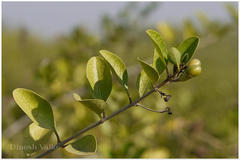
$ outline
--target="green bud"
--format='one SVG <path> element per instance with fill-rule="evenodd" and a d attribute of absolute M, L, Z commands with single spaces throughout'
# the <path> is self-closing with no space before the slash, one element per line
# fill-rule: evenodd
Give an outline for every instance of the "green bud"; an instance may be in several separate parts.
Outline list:
<path fill-rule="evenodd" d="M 198 76 L 201 72 L 201 66 L 199 65 L 200 66 L 196 65 L 191 65 L 193 66 L 189 66 L 187 71 L 190 76 L 193 77 Z"/>
<path fill-rule="evenodd" d="M 192 59 L 189 64 L 189 66 L 191 66 L 195 65 L 200 66 L 201 64 L 200 60 L 198 59 Z"/>
<path fill-rule="evenodd" d="M 179 81 L 185 81 L 197 76 L 201 73 L 201 64 L 200 60 L 196 59 L 192 59 L 194 60 L 191 60 L 187 67 L 186 71 L 184 72 L 178 80 Z"/>

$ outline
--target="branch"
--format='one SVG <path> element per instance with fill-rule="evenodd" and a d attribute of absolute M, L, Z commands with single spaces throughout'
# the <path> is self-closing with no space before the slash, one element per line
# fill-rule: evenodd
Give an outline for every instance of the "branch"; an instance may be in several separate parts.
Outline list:
<path fill-rule="evenodd" d="M 138 99 L 127 105 L 123 107 L 117 111 L 93 124 L 92 124 L 86 128 L 83 129 L 73 135 L 62 141 L 56 145 L 52 148 L 44 152 L 36 157 L 36 158 L 40 158 L 45 156 L 52 152 L 61 147 L 64 147 L 67 142 L 71 141 L 71 140 L 76 138 L 86 132 L 100 125 L 106 121 L 121 113 L 126 110 L 132 107 L 137 105 L 140 101 L 144 99 L 150 95 L 155 92 L 155 89 L 153 89 L 151 90 Z M 173 75 L 169 77 L 165 80 L 156 86 L 155 88 L 159 88 L 167 84 L 167 83 L 172 81 L 176 75 L 175 73 L 174 75 Z"/>
<path fill-rule="evenodd" d="M 161 96 L 162 97 L 164 97 L 164 101 L 167 102 L 168 102 L 171 97 L 171 95 L 168 95 L 159 90 L 159 88 L 155 88 L 155 91 L 159 93 Z M 171 80 L 171 82 L 172 82 L 172 81 Z"/>
<path fill-rule="evenodd" d="M 142 108 L 152 112 L 161 113 L 169 112 L 169 108 L 167 106 L 166 110 L 159 111 L 150 109 L 151 108 L 146 107 L 143 105 L 138 103 L 138 104 L 135 105 L 141 107 L 142 107 Z"/>

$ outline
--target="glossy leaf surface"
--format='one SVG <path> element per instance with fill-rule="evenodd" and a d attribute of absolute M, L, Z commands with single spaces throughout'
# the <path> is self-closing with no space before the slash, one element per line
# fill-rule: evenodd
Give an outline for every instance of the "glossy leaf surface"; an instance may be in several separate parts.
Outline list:
<path fill-rule="evenodd" d="M 181 54 L 178 50 L 177 48 L 173 47 L 172 47 L 170 52 L 169 53 L 168 57 L 169 55 L 169 61 L 170 61 L 174 64 L 179 68 L 181 61 L 180 63 L 181 59 Z"/>
<path fill-rule="evenodd" d="M 96 152 L 97 144 L 95 137 L 91 135 L 87 135 L 78 139 L 74 142 L 70 144 L 66 147 L 65 148 L 68 152 L 78 155 L 87 155 L 92 154 Z"/>
<path fill-rule="evenodd" d="M 93 57 L 88 61 L 86 70 L 87 78 L 91 87 L 93 94 L 94 97 L 98 99 L 102 99 L 102 100 L 106 101 L 109 96 L 111 92 L 112 86 L 112 78 L 110 70 L 110 68 L 103 58 L 99 57 Z"/>
<path fill-rule="evenodd" d="M 153 62 L 153 66 L 158 72 L 160 76 L 166 68 L 166 66 L 167 66 L 164 58 L 160 56 L 157 49 L 154 50 Z"/>
<path fill-rule="evenodd" d="M 163 56 L 166 60 L 168 57 L 167 47 L 165 42 L 164 41 L 161 37 L 161 36 L 157 31 L 150 29 L 146 31 L 146 32 L 151 39 L 155 45 L 155 46 L 158 50 L 158 53 L 163 55 Z"/>
<path fill-rule="evenodd" d="M 75 93 L 73 95 L 75 100 L 77 101 L 85 107 L 86 107 L 100 116 L 101 114 L 108 105 L 107 104 L 104 100 L 98 99 L 86 99 L 82 100 L 80 96 Z"/>
<path fill-rule="evenodd" d="M 55 130 L 54 119 L 53 112 L 51 106 L 46 100 L 36 93 L 30 90 L 22 88 L 18 88 L 13 91 L 13 95 L 14 99 L 19 106 L 27 115 L 32 121 L 38 125 L 43 128 L 51 129 Z"/>
<path fill-rule="evenodd" d="M 199 42 L 199 38 L 197 37 L 191 37 L 189 38 L 184 41 L 178 46 L 178 50 L 180 51 L 181 55 L 181 63 L 187 64 L 194 54 L 195 51 L 197 47 Z"/>
<path fill-rule="evenodd" d="M 158 79 L 159 77 L 157 71 L 150 65 L 145 62 L 139 58 L 138 59 L 138 60 L 142 68 L 146 74 L 152 82 L 153 83 L 155 83 Z"/>
<path fill-rule="evenodd" d="M 150 89 L 152 85 L 151 82 L 151 81 L 148 77 L 144 71 L 141 71 L 141 72 L 138 77 L 137 82 L 137 87 L 139 94 L 140 97 Z"/>
<path fill-rule="evenodd" d="M 122 85 L 127 89 L 128 77 L 127 70 L 126 66 L 120 57 L 119 57 L 113 53 L 109 51 L 105 50 L 100 50 L 100 53 L 104 58 L 110 65 L 112 68 L 114 72 L 117 76 Z"/>

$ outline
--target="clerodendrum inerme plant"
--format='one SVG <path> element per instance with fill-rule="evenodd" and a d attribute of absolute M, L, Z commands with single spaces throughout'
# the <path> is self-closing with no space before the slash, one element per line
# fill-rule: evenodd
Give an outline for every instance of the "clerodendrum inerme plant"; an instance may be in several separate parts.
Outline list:
<path fill-rule="evenodd" d="M 159 33 L 149 28 L 146 32 L 152 41 L 155 48 L 154 50 L 153 63 L 149 64 L 138 57 L 138 61 L 142 68 L 137 81 L 137 86 L 139 94 L 139 98 L 133 101 L 128 90 L 128 75 L 126 66 L 120 57 L 109 51 L 105 50 L 100 50 L 100 56 L 96 56 L 89 59 L 86 69 L 86 74 L 91 88 L 92 94 L 95 99 L 83 99 L 76 93 L 73 94 L 74 99 L 98 115 L 100 119 L 99 121 L 81 130 L 65 140 L 61 140 L 55 126 L 54 115 L 51 106 L 47 100 L 46 100 L 38 94 L 28 89 L 18 88 L 13 91 L 13 95 L 14 99 L 19 106 L 33 122 L 28 126 L 24 141 L 25 145 L 35 144 L 34 150 L 33 148 L 24 150 L 26 156 L 30 156 L 41 148 L 41 143 L 46 142 L 52 133 L 56 134 L 57 143 L 56 145 L 37 156 L 37 158 L 46 156 L 48 154 L 59 148 L 63 148 L 72 153 L 80 155 L 87 155 L 96 152 L 97 145 L 95 137 L 93 135 L 79 136 L 93 128 L 94 128 L 115 116 L 134 106 L 140 107 L 155 112 L 172 114 L 170 108 L 167 106 L 165 110 L 157 111 L 153 110 L 139 103 L 146 97 L 155 92 L 157 92 L 163 97 L 165 102 L 167 102 L 171 96 L 160 91 L 159 88 L 170 82 L 176 82 L 185 81 L 194 77 L 201 73 L 201 62 L 197 59 L 191 60 L 198 45 L 199 41 L 199 37 L 191 37 L 185 40 L 177 47 L 173 47 L 168 50 L 166 45 Z M 112 74 L 115 75 L 120 83 L 124 88 L 129 99 L 129 104 L 108 116 L 104 114 L 108 107 L 107 100 L 111 92 L 112 86 Z M 164 71 L 167 74 L 166 78 L 160 81 L 160 76 L 163 76 Z"/>

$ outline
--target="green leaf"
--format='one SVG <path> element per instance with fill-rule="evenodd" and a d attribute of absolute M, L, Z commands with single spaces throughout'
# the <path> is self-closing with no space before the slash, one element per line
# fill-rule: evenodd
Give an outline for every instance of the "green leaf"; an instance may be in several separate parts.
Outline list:
<path fill-rule="evenodd" d="M 51 130 L 40 127 L 36 124 L 35 123 L 31 123 L 29 126 L 29 133 L 31 137 L 32 137 L 34 141 L 38 141 L 42 139 L 48 132 L 51 132 Z"/>
<path fill-rule="evenodd" d="M 32 156 L 32 154 L 42 149 L 42 148 L 48 141 L 52 133 L 52 130 L 47 129 L 40 127 L 35 123 L 32 123 L 26 128 L 23 140 L 23 150 L 26 156 Z"/>
<path fill-rule="evenodd" d="M 86 155 L 93 154 L 96 152 L 97 144 L 95 137 L 91 135 L 87 135 L 78 139 L 74 142 L 66 146 L 65 148 L 68 152 L 78 155 L 82 155 L 82 156 Z"/>
<path fill-rule="evenodd" d="M 112 78 L 110 70 L 110 68 L 103 58 L 99 57 L 93 57 L 88 61 L 86 71 L 87 78 L 90 84 L 93 94 L 94 97 L 98 99 L 102 99 L 102 100 L 106 101 L 109 96 L 111 92 L 112 86 Z"/>
<path fill-rule="evenodd" d="M 187 64 L 194 54 L 195 51 L 198 45 L 199 41 L 199 37 L 191 37 L 189 38 L 184 41 L 178 46 L 178 50 L 180 51 L 181 55 L 181 63 Z"/>
<path fill-rule="evenodd" d="M 19 106 L 27 115 L 32 121 L 38 125 L 43 128 L 51 129 L 55 130 L 55 126 L 53 113 L 52 109 L 50 105 L 46 100 L 36 93 L 30 90 L 22 88 L 18 88 L 13 91 L 13 95 L 14 99 Z"/>
<path fill-rule="evenodd" d="M 172 46 L 171 50 L 168 55 L 169 57 L 169 61 L 170 61 L 175 65 L 178 67 L 179 70 L 180 65 L 181 61 L 180 63 L 181 59 L 181 54 L 177 48 L 173 47 Z"/>
<path fill-rule="evenodd" d="M 128 76 L 126 67 L 124 63 L 121 58 L 116 55 L 113 53 L 109 51 L 105 50 L 100 50 L 100 53 L 108 63 L 109 63 L 113 70 L 116 75 L 117 75 L 118 79 L 125 88 L 126 89 L 128 89 Z"/>
<path fill-rule="evenodd" d="M 161 55 L 159 54 L 157 49 L 155 49 L 154 52 L 153 62 L 153 66 L 158 72 L 160 76 L 164 70 L 165 70 L 167 66 L 165 61 L 163 57 L 159 56 Z"/>
<path fill-rule="evenodd" d="M 101 117 L 101 114 L 108 105 L 107 104 L 104 100 L 98 99 L 86 99 L 82 100 L 80 96 L 75 93 L 73 95 L 75 100 L 79 102 L 82 105 L 86 107 L 92 111 L 94 112 Z"/>
<path fill-rule="evenodd" d="M 146 32 L 153 42 L 157 49 L 159 54 L 162 54 L 165 59 L 169 58 L 168 57 L 167 55 L 168 55 L 166 43 L 164 41 L 161 37 L 159 33 L 157 31 L 150 29 L 149 28 Z"/>
<path fill-rule="evenodd" d="M 138 59 L 138 60 L 142 68 L 152 82 L 153 83 L 154 83 L 158 80 L 159 76 L 156 70 L 150 65 L 145 62 L 139 58 Z"/>
<path fill-rule="evenodd" d="M 151 81 L 148 77 L 144 71 L 141 71 L 141 72 L 138 77 L 137 82 L 137 87 L 139 94 L 140 97 L 149 90 L 152 86 Z"/>

